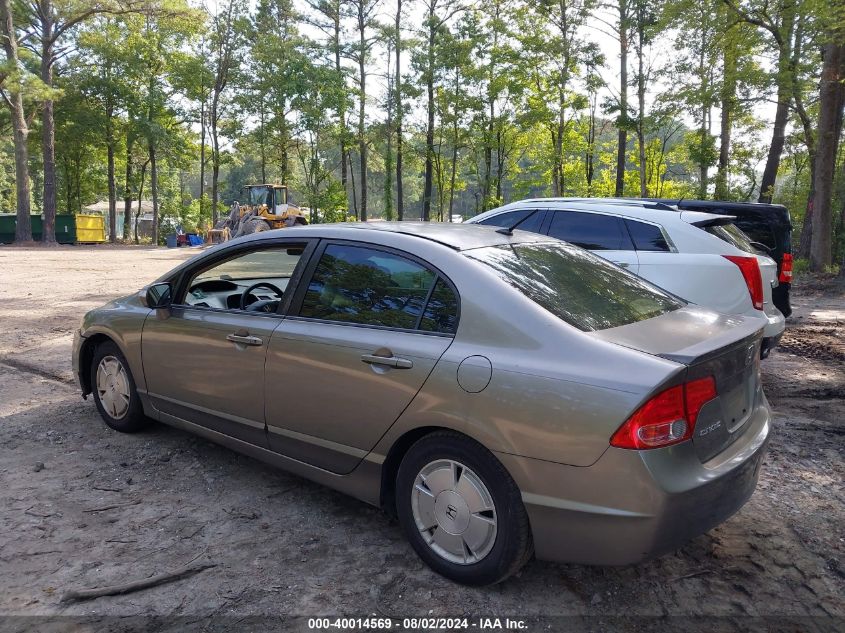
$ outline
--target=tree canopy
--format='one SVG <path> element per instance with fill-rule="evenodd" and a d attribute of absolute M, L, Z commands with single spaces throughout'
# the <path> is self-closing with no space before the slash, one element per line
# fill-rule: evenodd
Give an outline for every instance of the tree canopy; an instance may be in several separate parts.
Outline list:
<path fill-rule="evenodd" d="M 845 91 L 845 11 L 840 3 L 818 0 L 261 0 L 220 0 L 213 11 L 193 0 L 135 0 L 92 2 L 73 0 L 0 0 L 0 149 L 0 213 L 18 213 L 18 240 L 27 240 L 29 213 L 43 214 L 47 242 L 55 213 L 78 213 L 93 202 L 108 201 L 111 238 L 138 239 L 133 222 L 144 200 L 152 200 L 156 242 L 178 224 L 189 230 L 208 228 L 249 182 L 279 182 L 288 185 L 292 201 L 310 210 L 312 221 L 378 217 L 446 221 L 527 196 L 598 196 L 689 197 L 781 202 L 791 210 L 798 234 L 798 252 L 820 271 L 845 257 L 845 165 L 841 140 Z"/>

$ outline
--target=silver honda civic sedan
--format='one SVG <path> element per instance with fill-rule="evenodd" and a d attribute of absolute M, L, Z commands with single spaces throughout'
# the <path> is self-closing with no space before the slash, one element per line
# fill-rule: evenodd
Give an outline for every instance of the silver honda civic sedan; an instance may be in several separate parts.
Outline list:
<path fill-rule="evenodd" d="M 264 232 L 208 249 L 137 293 L 87 313 L 75 340 L 73 362 L 84 396 L 91 394 L 104 421 L 117 431 L 135 432 L 158 419 L 394 512 L 416 553 L 437 572 L 462 584 L 485 585 L 506 579 L 536 554 L 537 559 L 623 566 L 670 551 L 728 518 L 746 502 L 755 487 L 770 428 L 770 412 L 760 382 L 758 320 L 720 314 L 686 303 L 585 250 L 535 234 L 483 226 L 404 223 L 311 226 Z"/>

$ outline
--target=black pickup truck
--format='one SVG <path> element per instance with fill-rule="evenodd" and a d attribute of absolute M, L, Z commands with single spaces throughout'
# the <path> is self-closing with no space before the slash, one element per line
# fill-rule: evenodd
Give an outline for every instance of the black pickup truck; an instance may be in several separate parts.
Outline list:
<path fill-rule="evenodd" d="M 790 290 L 793 268 L 792 246 L 791 242 L 792 224 L 788 209 L 784 206 L 778 204 L 748 203 L 683 199 L 652 199 L 656 202 L 660 202 L 675 206 L 681 210 L 690 210 L 736 216 L 735 224 L 754 241 L 763 246 L 763 250 L 778 264 L 779 285 L 773 289 L 772 298 L 775 305 L 787 318 L 792 312 L 790 304 Z"/>

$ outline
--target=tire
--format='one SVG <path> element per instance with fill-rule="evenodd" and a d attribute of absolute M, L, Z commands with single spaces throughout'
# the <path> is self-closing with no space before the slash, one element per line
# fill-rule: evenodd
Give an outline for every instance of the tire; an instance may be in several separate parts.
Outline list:
<path fill-rule="evenodd" d="M 90 370 L 90 382 L 96 406 L 105 423 L 114 430 L 125 433 L 133 433 L 150 426 L 151 420 L 145 416 L 127 361 L 115 343 L 109 341 L 99 344 L 94 352 Z M 98 371 L 103 370 L 102 382 L 98 382 Z"/>
<path fill-rule="evenodd" d="M 411 447 L 401 462 L 396 481 L 396 506 L 398 517 L 407 538 L 419 556 L 436 572 L 458 583 L 474 586 L 483 586 L 501 582 L 519 570 L 533 555 L 533 546 L 528 518 L 517 486 L 506 470 L 490 451 L 466 436 L 450 431 L 439 431 L 423 437 Z"/>
<path fill-rule="evenodd" d="M 266 221 L 261 219 L 257 219 L 249 222 L 245 225 L 243 235 L 267 231 L 271 229 L 270 224 Z"/>

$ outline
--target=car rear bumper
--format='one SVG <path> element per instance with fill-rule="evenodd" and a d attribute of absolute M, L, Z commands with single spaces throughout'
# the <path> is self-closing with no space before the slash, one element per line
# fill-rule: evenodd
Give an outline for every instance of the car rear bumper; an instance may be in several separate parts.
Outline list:
<path fill-rule="evenodd" d="M 761 358 L 767 358 L 772 350 L 778 346 L 782 337 L 783 333 L 783 332 L 775 336 L 762 338 L 760 353 Z"/>
<path fill-rule="evenodd" d="M 784 316 L 788 318 L 792 314 L 792 310 L 790 300 L 790 295 L 791 283 L 785 282 L 780 282 L 779 285 L 772 289 L 772 302 Z"/>
<path fill-rule="evenodd" d="M 624 565 L 636 563 L 675 550 L 690 539 L 711 529 L 738 511 L 753 494 L 767 445 L 770 426 L 770 414 L 765 401 L 754 414 L 740 437 L 721 453 L 704 464 L 698 460 L 691 441 L 664 449 L 641 451 L 610 448 L 590 467 L 575 467 L 510 455 L 497 454 L 523 492 L 523 499 L 531 524 L 536 554 L 539 559 L 583 564 Z"/>

